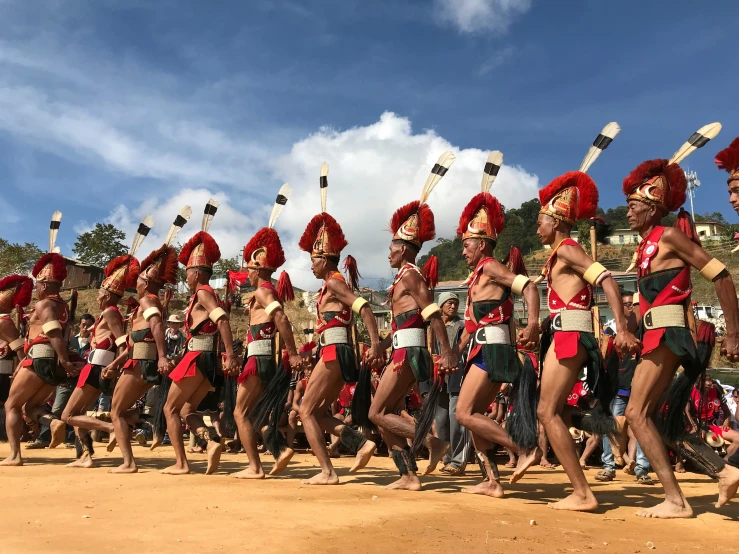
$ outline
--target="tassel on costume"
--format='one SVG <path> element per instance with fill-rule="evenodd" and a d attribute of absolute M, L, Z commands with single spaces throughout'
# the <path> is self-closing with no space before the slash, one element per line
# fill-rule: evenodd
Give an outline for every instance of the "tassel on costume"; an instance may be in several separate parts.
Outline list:
<path fill-rule="evenodd" d="M 372 392 L 371 377 L 371 370 L 368 365 L 363 362 L 360 365 L 358 381 L 357 381 L 354 395 L 352 399 L 352 419 L 354 424 L 366 430 L 373 430 L 375 427 L 369 417 L 369 412 L 371 401 Z"/>
<path fill-rule="evenodd" d="M 438 259 L 435 255 L 430 255 L 427 260 L 422 269 L 422 273 L 427 284 L 430 289 L 433 290 L 435 289 L 438 283 L 439 278 L 438 271 Z"/>
<path fill-rule="evenodd" d="M 535 364 L 535 357 L 532 361 L 532 354 L 524 352 L 518 357 L 523 359 L 519 378 L 513 385 L 511 396 L 512 411 L 509 415 L 506 429 L 512 440 L 520 447 L 528 449 L 537 447 L 537 435 L 538 429 L 536 413 L 537 405 L 537 374 Z"/>
<path fill-rule="evenodd" d="M 444 375 L 438 373 L 437 369 L 438 365 L 434 363 L 434 373 L 428 394 L 424 400 L 420 413 L 416 421 L 415 434 L 411 446 L 411 453 L 416 454 L 424 444 L 431 430 L 435 418 L 436 406 L 444 384 Z"/>
<path fill-rule="evenodd" d="M 291 378 L 291 373 L 284 370 L 281 363 L 275 375 L 250 413 L 249 418 L 254 428 L 258 433 L 266 424 L 268 428 L 263 435 L 264 444 L 277 459 L 287 445 L 286 441 L 279 430 L 279 424 L 289 392 L 289 386 Z"/>
<path fill-rule="evenodd" d="M 293 287 L 289 275 L 286 271 L 282 271 L 278 280 L 277 285 L 278 297 L 281 302 L 290 301 L 294 300 L 295 296 Z"/>
<path fill-rule="evenodd" d="M 237 376 L 226 375 L 221 392 L 223 404 L 223 418 L 224 432 L 227 437 L 232 438 L 236 436 L 237 428 L 234 415 L 236 405 L 237 383 Z"/>
<path fill-rule="evenodd" d="M 361 278 L 361 274 L 359 272 L 356 260 L 353 256 L 349 255 L 345 259 L 344 266 L 343 268 L 348 278 L 348 283 L 352 291 L 353 290 L 359 290 L 359 279 Z"/>
<path fill-rule="evenodd" d="M 163 437 L 167 430 L 167 423 L 164 411 L 164 407 L 166 403 L 172 381 L 170 378 L 166 376 L 162 378 L 162 382 L 157 389 L 157 401 L 154 413 L 154 419 L 152 424 L 154 436 Z"/>

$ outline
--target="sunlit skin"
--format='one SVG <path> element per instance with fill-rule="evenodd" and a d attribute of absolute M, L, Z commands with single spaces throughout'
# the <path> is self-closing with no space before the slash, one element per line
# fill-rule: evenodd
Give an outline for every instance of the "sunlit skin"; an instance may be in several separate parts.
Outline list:
<path fill-rule="evenodd" d="M 728 182 L 729 201 L 735 211 L 739 214 L 739 179 L 735 179 Z"/>

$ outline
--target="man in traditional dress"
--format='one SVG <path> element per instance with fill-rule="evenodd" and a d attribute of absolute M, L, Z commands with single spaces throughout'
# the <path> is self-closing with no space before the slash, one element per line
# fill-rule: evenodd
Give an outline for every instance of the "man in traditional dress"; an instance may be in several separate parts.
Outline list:
<path fill-rule="evenodd" d="M 20 330 L 22 326 L 23 310 L 31 301 L 33 290 L 33 281 L 29 276 L 11 275 L 0 280 L 0 414 L 2 418 L 0 431 L 3 435 L 3 441 L 7 437 L 4 405 L 8 398 L 11 384 L 11 379 L 15 371 L 18 360 L 24 357 L 23 351 L 24 343 Z M 16 322 L 11 316 L 12 309 L 16 309 Z"/>
<path fill-rule="evenodd" d="M 272 273 L 285 263 L 285 257 L 278 234 L 273 227 L 290 194 L 290 187 L 285 184 L 280 189 L 267 227 L 260 229 L 245 246 L 243 255 L 248 271 L 249 283 L 256 290 L 249 302 L 249 329 L 247 337 L 247 358 L 238 380 L 239 385 L 234 416 L 238 430 L 238 435 L 249 460 L 249 467 L 232 475 L 237 478 L 250 479 L 260 479 L 265 477 L 258 451 L 253 411 L 260 399 L 266 404 L 257 426 L 262 431 L 261 425 L 274 410 L 273 420 L 279 420 L 287 398 L 290 368 L 296 371 L 302 366 L 302 360 L 296 348 L 291 324 L 284 310 L 282 302 L 293 295 L 287 272 L 282 272 L 277 288 L 272 283 Z M 287 445 L 277 429 L 271 429 L 269 435 L 263 434 L 265 444 L 269 444 L 276 461 L 271 473 L 277 473 L 286 467 L 294 453 L 291 445 Z M 283 359 L 280 342 L 284 342 L 289 358 L 288 369 Z M 274 395 L 273 403 L 261 398 L 269 386 Z M 285 387 L 282 391 L 283 377 Z"/>
<path fill-rule="evenodd" d="M 90 351 L 87 361 L 81 372 L 75 389 L 61 416 L 61 422 L 51 422 L 52 439 L 65 424 L 73 425 L 82 448 L 76 461 L 70 463 L 69 467 L 93 468 L 93 442 L 89 430 L 109 432 L 111 424 L 86 415 L 87 408 L 102 394 L 112 396 L 115 385 L 115 380 L 108 371 L 107 376 L 102 373 L 126 348 L 125 324 L 118 306 L 127 288 L 135 288 L 140 269 L 139 261 L 133 257 L 154 223 L 152 216 L 148 216 L 140 225 L 134 238 L 129 254 L 115 258 L 105 268 L 105 278 L 100 288 L 97 299 L 101 312 L 91 328 Z"/>
<path fill-rule="evenodd" d="M 556 178 L 539 192 L 541 208 L 538 218 L 537 234 L 543 244 L 552 246 L 552 252 L 541 273 L 547 280 L 550 320 L 547 325 L 549 332 L 542 339 L 540 355 L 543 360 L 540 397 L 537 414 L 544 427 L 551 446 L 573 485 L 574 491 L 570 496 L 551 505 L 553 509 L 584 511 L 597 509 L 598 503 L 588 484 L 580 464 L 574 443 L 562 416 L 567 397 L 585 365 L 587 369 L 588 388 L 599 401 L 599 411 L 593 413 L 608 414 L 612 392 L 608 384 L 600 348 L 594 332 L 592 307 L 594 286 L 602 287 L 615 318 L 618 331 L 615 341 L 619 351 L 634 352 L 640 344 L 628 330 L 621 306 L 621 298 L 617 284 L 603 265 L 594 262 L 577 242 L 569 237 L 575 221 L 594 218 L 598 201 L 598 190 L 593 180 L 585 173 L 590 164 L 587 155 L 580 171 L 569 172 Z M 602 420 L 604 428 L 613 423 L 612 418 L 587 417 L 588 421 Z M 585 427 L 588 432 L 605 434 L 601 428 Z M 582 429 L 581 423 L 574 426 Z"/>
<path fill-rule="evenodd" d="M 108 451 L 118 442 L 124 462 L 110 473 L 136 473 L 137 468 L 130 442 L 132 426 L 140 415 L 130 407 L 154 385 L 161 385 L 163 377 L 171 371 L 171 364 L 167 357 L 164 333 L 163 308 L 158 294 L 165 284 L 175 285 L 177 278 L 177 254 L 171 243 L 192 214 L 190 207 L 186 206 L 177 216 L 163 245 L 142 261 L 136 284 L 138 304 L 130 316 L 130 333 L 125 335 L 127 349 L 100 372 L 103 378 L 113 378 L 121 372 L 114 390 L 111 406 L 112 429 L 108 432 L 114 431 L 115 437 L 111 436 Z"/>
<path fill-rule="evenodd" d="M 223 448 L 220 437 L 214 427 L 205 425 L 202 415 L 197 410 L 200 403 L 210 391 L 215 390 L 223 384 L 225 374 L 235 374 L 238 369 L 233 350 L 233 340 L 228 316 L 215 292 L 209 284 L 214 265 L 221 257 L 218 245 L 207 231 L 219 205 L 215 200 L 210 199 L 205 208 L 201 231 L 195 234 L 182 249 L 179 255 L 179 262 L 186 266 L 186 281 L 192 295 L 185 313 L 185 331 L 187 335 L 187 353 L 169 375 L 172 382 L 164 409 L 167 420 L 167 429 L 176 457 L 176 464 L 165 469 L 161 473 L 181 475 L 190 473 L 183 440 L 181 418 L 186 422 L 190 430 L 207 443 L 208 462 L 205 474 L 212 474 L 218 467 Z M 222 342 L 226 358 L 222 361 L 218 350 Z"/>
<path fill-rule="evenodd" d="M 729 201 L 735 211 L 739 214 L 739 137 L 736 137 L 729 146 L 716 155 L 715 162 L 719 169 L 727 171 L 730 175 L 727 181 L 729 196 Z"/>
<path fill-rule="evenodd" d="M 422 191 L 421 198 L 402 207 L 395 212 L 390 223 L 392 237 L 389 256 L 390 267 L 399 270 L 388 292 L 393 318 L 392 325 L 393 333 L 383 342 L 383 350 L 392 344 L 393 349 L 390 361 L 384 371 L 369 411 L 369 418 L 379 427 L 401 478 L 387 487 L 392 489 L 421 490 L 421 484 L 416 474 L 418 469 L 413 451 L 406 441 L 416 436 L 415 424 L 400 415 L 405 406 L 405 397 L 414 384 L 426 381 L 432 377 L 433 366 L 428 347 L 426 324 L 429 323 L 436 338 L 440 342 L 442 351 L 439 362 L 439 370 L 444 373 L 457 370 L 458 351 L 451 348 L 438 305 L 434 303 L 430 284 L 435 284 L 436 278 L 429 270 L 425 276 L 415 262 L 423 243 L 435 237 L 434 215 L 426 201 L 432 189 L 445 174 L 455 158 L 451 152 L 446 152 L 436 163 Z M 449 448 L 449 444 L 429 435 L 425 440 L 431 454 L 429 468 L 433 471 Z"/>
<path fill-rule="evenodd" d="M 739 481 L 739 469 L 728 464 L 697 436 L 685 433 L 683 413 L 694 383 L 707 364 L 708 356 L 700 356 L 701 334 L 691 335 L 693 316 L 690 299 L 691 288 L 690 269 L 695 267 L 703 278 L 713 283 L 724 314 L 727 332 L 720 350 L 732 361 L 739 361 L 739 312 L 735 288 L 731 275 L 720 261 L 709 256 L 701 247 L 690 216 L 684 210 L 679 214 L 675 228 L 667 228 L 660 224 L 663 217 L 682 206 L 686 199 L 687 180 L 678 163 L 718 133 L 719 123 L 700 128 L 670 160 L 660 159 L 645 161 L 636 168 L 623 180 L 623 192 L 627 197 L 629 226 L 643 237 L 636 253 L 640 307 L 644 332 L 640 358 L 633 377 L 630 399 L 625 414 L 631 428 L 665 490 L 665 501 L 655 507 L 639 510 L 636 514 L 645 517 L 668 518 L 691 517 L 692 511 L 675 478 L 663 439 L 675 450 L 719 479 L 719 506 L 726 504 L 736 492 Z M 682 364 L 683 372 L 674 380 L 675 372 Z M 657 428 L 653 420 L 654 413 L 658 413 Z M 660 400 L 668 387 L 664 404 Z"/>
<path fill-rule="evenodd" d="M 327 411 L 337 399 L 345 383 L 356 383 L 359 377 L 358 364 L 359 347 L 357 335 L 352 336 L 353 312 L 363 319 L 372 344 L 364 359 L 371 365 L 380 365 L 385 361 L 375 317 L 367 300 L 357 296 L 359 274 L 354 257 L 346 257 L 345 266 L 349 279 L 349 284 L 337 269 L 341 253 L 347 244 L 343 231 L 337 221 L 326 212 L 328 166 L 324 163 L 321 169 L 320 184 L 322 211 L 310 221 L 299 242 L 300 248 L 311 255 L 313 275 L 324 281 L 316 303 L 317 319 L 315 332 L 318 336 L 317 361 L 312 373 L 311 386 L 305 391 L 300 408 L 300 415 L 308 442 L 321 467 L 321 472 L 303 483 L 313 485 L 339 484 L 339 479 L 335 472 L 326 446 L 325 433 L 330 433 L 340 438 L 341 443 L 357 457 L 349 472 L 355 472 L 367 465 L 377 445 Z"/>
<path fill-rule="evenodd" d="M 457 236 L 463 240 L 463 256 L 468 266 L 474 269 L 467 281 L 468 299 L 465 311 L 465 343 L 468 338 L 470 345 L 465 376 L 457 404 L 457 420 L 472 433 L 476 451 L 484 466 L 486 479 L 480 484 L 463 491 L 497 497 L 503 496 L 497 465 L 494 459 L 495 444 L 519 452 L 518 467 L 510 481 L 514 482 L 543 455 L 538 449 L 535 410 L 536 371 L 529 362 L 524 370 L 517 353 L 516 342 L 524 348 L 532 348 L 539 339 L 539 295 L 535 285 L 528 279 L 519 250 L 513 250 L 509 267 L 493 258 L 497 239 L 504 226 L 503 210 L 498 200 L 488 192 L 497 175 L 503 160 L 502 152 L 494 151 L 490 155 L 484 169 L 482 189 L 466 206 L 460 218 Z M 485 415 L 486 408 L 493 402 L 504 383 L 514 383 L 518 394 L 506 429 Z M 528 325 L 515 336 L 512 294 L 524 295 L 528 312 Z"/>
<path fill-rule="evenodd" d="M 62 284 L 67 275 L 65 259 L 54 249 L 62 214 L 55 211 L 50 226 L 50 238 L 49 251 L 37 262 L 32 271 L 32 275 L 36 280 L 36 289 L 39 299 L 30 315 L 25 344 L 26 355 L 13 379 L 8 398 L 5 404 L 7 433 L 11 454 L 0 465 L 19 466 L 23 464 L 20 449 L 20 437 L 23 424 L 22 413 L 29 419 L 57 418 L 44 409 L 44 403 L 57 386 L 80 371 L 70 360 L 68 346 L 69 306 L 59 295 Z"/>

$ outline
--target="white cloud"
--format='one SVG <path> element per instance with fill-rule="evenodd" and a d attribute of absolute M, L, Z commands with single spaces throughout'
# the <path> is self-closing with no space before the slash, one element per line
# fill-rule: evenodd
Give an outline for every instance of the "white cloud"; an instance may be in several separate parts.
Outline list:
<path fill-rule="evenodd" d="M 357 257 L 361 272 L 371 286 L 378 277 L 388 278 L 391 272 L 386 259 L 390 236 L 388 223 L 394 211 L 402 205 L 418 198 L 429 171 L 441 153 L 451 149 L 458 159 L 430 196 L 429 204 L 436 215 L 437 237 L 453 237 L 461 213 L 468 200 L 479 191 L 482 171 L 489 151 L 476 149 L 460 149 L 432 131 L 414 134 L 408 119 L 386 111 L 377 123 L 341 131 L 325 128 L 294 144 L 291 150 L 274 161 L 274 178 L 291 184 L 293 192 L 275 227 L 280 235 L 288 260 L 283 268 L 289 272 L 294 283 L 301 288 L 315 290 L 320 285 L 311 274 L 309 255 L 298 249 L 297 242 L 308 222 L 320 209 L 318 178 L 321 164 L 325 161 L 329 164 L 328 210 L 342 225 L 349 244 L 344 253 Z M 142 257 L 160 245 L 178 211 L 186 203 L 193 207 L 193 216 L 177 240 L 182 243 L 199 230 L 202 210 L 208 198 L 212 195 L 222 203 L 209 230 L 219 244 L 224 257 L 236 256 L 254 233 L 267 223 L 272 206 L 269 202 L 254 206 L 251 215 L 241 213 L 230 205 L 229 192 L 201 189 L 185 189 L 168 198 L 151 198 L 133 208 L 120 205 L 107 219 L 130 235 L 144 216 L 153 212 L 157 224 L 139 253 Z M 513 208 L 537 195 L 538 178 L 521 168 L 503 165 L 492 191 L 506 207 Z M 261 191 L 270 198 L 277 195 L 278 186 L 272 191 Z"/>
<path fill-rule="evenodd" d="M 434 0 L 434 15 L 442 23 L 451 25 L 463 33 L 477 33 L 486 31 L 501 34 L 505 33 L 512 22 L 517 17 L 525 13 L 531 8 L 532 0 Z"/>

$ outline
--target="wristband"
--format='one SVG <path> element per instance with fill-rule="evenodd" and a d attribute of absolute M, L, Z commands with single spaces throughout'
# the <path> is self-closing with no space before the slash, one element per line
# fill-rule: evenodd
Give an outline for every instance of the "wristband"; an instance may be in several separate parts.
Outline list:
<path fill-rule="evenodd" d="M 143 312 L 143 316 L 146 321 L 149 321 L 153 316 L 157 315 L 161 317 L 161 312 L 158 307 L 152 307 L 148 309 L 147 309 Z"/>
<path fill-rule="evenodd" d="M 268 316 L 272 317 L 274 313 L 275 312 L 280 309 L 282 309 L 282 304 L 278 301 L 274 301 L 265 307 L 265 312 L 266 312 Z"/>
<path fill-rule="evenodd" d="M 57 320 L 53 320 L 42 325 L 42 330 L 44 334 L 48 335 L 48 333 L 52 331 L 57 330 L 61 331 L 62 327 L 61 323 Z"/>
<path fill-rule="evenodd" d="M 522 275 L 517 275 L 514 279 L 511 287 L 511 291 L 515 294 L 522 295 L 523 291 L 525 287 L 530 281 L 529 277 Z"/>
<path fill-rule="evenodd" d="M 353 303 L 351 308 L 352 310 L 355 314 L 359 315 L 362 308 L 366 305 L 368 305 L 368 301 L 362 297 L 358 297 Z"/>
<path fill-rule="evenodd" d="M 637 290 L 633 295 L 633 304 L 636 305 L 640 303 L 640 298 L 639 293 Z"/>
<path fill-rule="evenodd" d="M 606 268 L 602 264 L 595 262 L 584 272 L 583 279 L 591 285 L 595 286 L 604 278 L 610 274 Z M 608 275 L 603 276 L 604 273 Z"/>
<path fill-rule="evenodd" d="M 124 335 L 115 340 L 115 346 L 117 347 L 125 346 L 128 338 L 128 335 Z"/>
<path fill-rule="evenodd" d="M 714 281 L 722 272 L 726 270 L 725 265 L 715 258 L 712 258 L 700 271 L 700 275 L 708 281 Z"/>
<path fill-rule="evenodd" d="M 422 310 L 421 314 L 424 321 L 428 321 L 434 314 L 442 312 L 440 308 L 436 303 L 432 303 Z"/>
<path fill-rule="evenodd" d="M 210 318 L 212 322 L 217 323 L 222 317 L 228 318 L 227 314 L 223 308 L 219 307 L 210 312 L 209 317 Z"/>
<path fill-rule="evenodd" d="M 24 340 L 23 338 L 19 338 L 9 343 L 9 349 L 14 352 L 18 350 L 24 346 Z"/>

